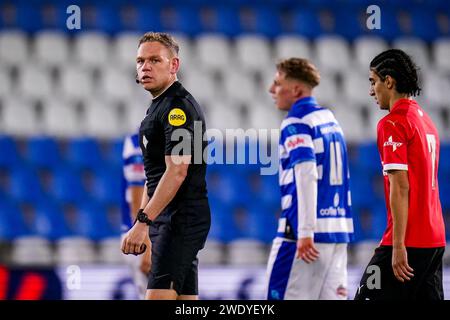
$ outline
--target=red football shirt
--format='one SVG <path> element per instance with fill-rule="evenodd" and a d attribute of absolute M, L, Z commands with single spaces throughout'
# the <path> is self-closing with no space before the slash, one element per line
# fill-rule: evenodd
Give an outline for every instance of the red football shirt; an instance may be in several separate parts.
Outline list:
<path fill-rule="evenodd" d="M 405 240 L 406 247 L 432 248 L 445 246 L 445 229 L 439 195 L 437 176 L 440 143 L 437 131 L 431 119 L 414 100 L 400 99 L 392 107 L 390 113 L 379 121 L 377 131 L 377 142 L 383 167 L 385 196 L 388 213 L 388 221 L 387 228 L 382 238 L 381 245 L 392 245 L 393 228 L 390 204 L 390 188 L 389 181 L 386 171 L 395 169 L 408 171 L 409 185 L 409 200 L 408 219 Z"/>

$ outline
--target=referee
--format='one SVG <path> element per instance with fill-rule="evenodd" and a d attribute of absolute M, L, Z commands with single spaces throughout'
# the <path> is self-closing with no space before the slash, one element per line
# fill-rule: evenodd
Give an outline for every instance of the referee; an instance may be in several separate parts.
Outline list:
<path fill-rule="evenodd" d="M 203 113 L 195 99 L 177 80 L 177 74 L 180 64 L 178 54 L 179 46 L 169 34 L 149 32 L 143 35 L 139 42 L 136 61 L 137 75 L 136 81 L 154 97 L 140 128 L 139 141 L 143 155 L 146 183 L 139 212 L 133 226 L 124 237 L 122 243 L 122 253 L 127 254 L 142 254 L 146 249 L 144 242 L 149 232 L 152 245 L 152 265 L 145 299 L 154 300 L 161 299 L 198 300 L 198 263 L 197 254 L 204 246 L 210 227 L 210 210 L 207 197 L 205 176 L 206 172 L 206 164 L 204 160 L 195 158 L 202 156 L 207 143 L 202 140 L 202 151 L 194 153 L 194 126 L 201 125 L 203 135 L 206 129 Z M 180 149 L 178 145 L 189 146 Z M 188 134 L 179 135 L 180 131 Z"/>

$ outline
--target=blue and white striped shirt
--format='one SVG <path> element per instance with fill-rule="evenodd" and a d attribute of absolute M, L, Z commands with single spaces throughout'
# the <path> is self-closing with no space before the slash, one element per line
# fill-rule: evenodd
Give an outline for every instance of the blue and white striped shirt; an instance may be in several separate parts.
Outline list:
<path fill-rule="evenodd" d="M 277 235 L 281 237 L 289 237 L 297 239 L 301 228 L 298 224 L 305 208 L 304 204 L 298 203 L 294 167 L 297 164 L 307 161 L 314 162 L 317 170 L 317 217 L 314 227 L 314 241 L 325 243 L 347 243 L 353 239 L 353 225 L 351 209 L 351 199 L 349 183 L 349 172 L 346 146 L 343 133 L 341 128 L 331 111 L 318 105 L 314 97 L 305 97 L 295 102 L 281 126 L 279 150 L 280 161 L 279 182 L 281 190 L 281 199 L 282 211 Z"/>

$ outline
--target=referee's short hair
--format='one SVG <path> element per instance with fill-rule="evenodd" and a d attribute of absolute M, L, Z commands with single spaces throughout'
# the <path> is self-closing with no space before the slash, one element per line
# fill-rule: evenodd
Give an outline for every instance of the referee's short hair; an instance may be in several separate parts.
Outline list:
<path fill-rule="evenodd" d="M 159 32 L 146 32 L 139 40 L 138 49 L 142 43 L 149 42 L 158 42 L 165 46 L 174 56 L 178 56 L 179 50 L 179 46 L 178 44 L 170 34 Z"/>
<path fill-rule="evenodd" d="M 407 94 L 410 96 L 420 95 L 421 89 L 419 85 L 417 67 L 409 55 L 400 49 L 389 49 L 377 55 L 370 63 L 370 70 L 374 71 L 383 81 L 388 75 L 395 79 L 396 83 L 395 88 L 397 92 Z"/>
<path fill-rule="evenodd" d="M 298 80 L 306 84 L 312 88 L 316 87 L 320 82 L 320 74 L 317 68 L 309 60 L 301 58 L 289 58 L 281 61 L 277 63 L 276 67 L 278 71 L 285 73 L 285 77 L 288 79 L 293 79 Z"/>

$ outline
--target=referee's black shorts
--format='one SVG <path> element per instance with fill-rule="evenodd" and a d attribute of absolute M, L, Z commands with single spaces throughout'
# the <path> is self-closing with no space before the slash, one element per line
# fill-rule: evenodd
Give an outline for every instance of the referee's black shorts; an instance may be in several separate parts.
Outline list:
<path fill-rule="evenodd" d="M 444 300 L 442 277 L 442 261 L 445 247 L 433 248 L 407 248 L 408 262 L 409 266 L 413 269 L 414 276 L 409 281 L 401 282 L 395 278 L 392 267 L 392 246 L 379 246 L 376 250 L 363 275 L 355 296 L 355 300 Z M 377 268 L 373 266 L 379 266 L 381 278 L 377 286 L 376 272 Z"/>
<path fill-rule="evenodd" d="M 152 244 L 152 265 L 148 285 L 148 289 L 174 289 L 178 295 L 198 295 L 198 263 L 197 254 L 203 248 L 210 228 L 211 220 L 209 204 L 207 199 L 185 201 L 179 204 L 168 206 L 158 217 L 150 228 L 150 237 Z"/>

